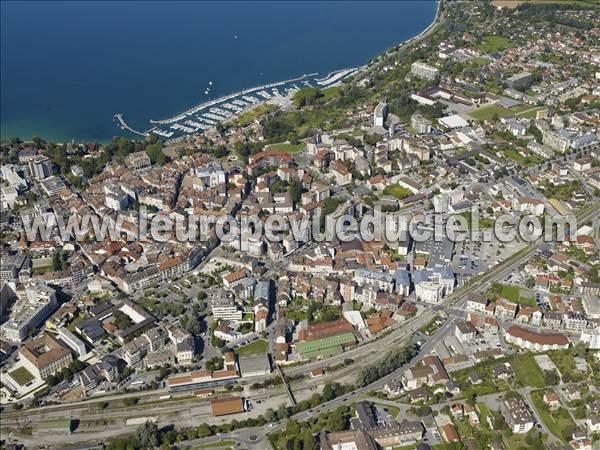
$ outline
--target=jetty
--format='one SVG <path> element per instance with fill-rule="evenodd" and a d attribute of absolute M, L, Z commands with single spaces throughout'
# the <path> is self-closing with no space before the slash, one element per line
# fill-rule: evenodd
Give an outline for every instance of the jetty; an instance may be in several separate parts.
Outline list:
<path fill-rule="evenodd" d="M 142 136 L 148 136 L 150 131 L 152 131 L 152 129 L 145 132 L 141 132 L 136 130 L 132 128 L 127 124 L 123 118 L 123 114 L 122 113 L 118 113 L 114 115 L 114 117 L 119 123 L 121 128 L 126 130 L 132 133 Z"/>
<path fill-rule="evenodd" d="M 318 75 L 318 73 L 314 73 L 310 74 L 305 74 L 297 78 L 254 87 L 240 91 L 206 102 L 200 104 L 184 112 L 177 116 L 161 120 L 155 120 L 151 119 L 149 123 L 158 124 L 170 124 L 179 121 L 208 107 L 211 107 L 235 98 L 239 96 L 244 96 L 253 92 L 266 89 L 272 88 L 305 79 L 305 78 Z"/>

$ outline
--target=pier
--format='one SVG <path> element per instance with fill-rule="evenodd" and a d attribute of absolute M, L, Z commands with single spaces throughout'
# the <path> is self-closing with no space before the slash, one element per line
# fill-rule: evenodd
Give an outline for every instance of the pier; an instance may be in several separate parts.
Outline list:
<path fill-rule="evenodd" d="M 114 115 L 114 117 L 119 123 L 122 129 L 124 129 L 132 133 L 142 136 L 148 136 L 150 130 L 146 132 L 141 132 L 136 130 L 132 128 L 124 121 L 122 113 L 118 113 Z"/>
<path fill-rule="evenodd" d="M 345 76 L 360 68 L 346 68 L 344 69 L 340 69 L 329 73 L 326 77 L 314 80 L 320 85 L 326 86 L 334 83 Z"/>
<path fill-rule="evenodd" d="M 198 105 L 188 110 L 177 116 L 171 118 L 160 120 L 150 120 L 150 123 L 157 124 L 167 124 L 176 122 L 200 111 L 205 108 L 219 104 L 239 96 L 242 96 L 254 92 L 254 91 L 272 88 L 296 81 L 300 81 L 308 77 L 318 75 L 318 73 L 314 73 L 310 74 L 305 74 L 302 76 L 297 78 L 268 84 L 254 87 L 227 95 Z"/>
<path fill-rule="evenodd" d="M 253 87 L 229 94 L 197 105 L 176 116 L 160 120 L 150 120 L 151 128 L 145 132 L 141 132 L 130 127 L 125 121 L 122 113 L 115 114 L 114 118 L 118 121 L 120 128 L 141 136 L 148 136 L 151 132 L 169 140 L 178 138 L 211 128 L 222 122 L 230 120 L 257 105 L 266 102 L 275 101 L 279 98 L 289 96 L 298 90 L 306 86 L 324 88 L 339 84 L 343 79 L 361 69 L 361 67 L 339 69 L 331 72 L 324 77 L 317 78 L 318 73 L 305 74 L 299 77 Z"/>

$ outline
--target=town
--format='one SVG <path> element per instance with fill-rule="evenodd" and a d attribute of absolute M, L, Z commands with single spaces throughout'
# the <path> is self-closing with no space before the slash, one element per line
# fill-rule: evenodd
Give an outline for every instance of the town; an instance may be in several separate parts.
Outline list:
<path fill-rule="evenodd" d="M 424 449 L 590 449 L 600 440 L 600 6 L 592 1 L 538 2 L 441 0 L 434 24 L 419 37 L 388 50 L 327 88 L 307 86 L 263 102 L 220 124 L 170 140 L 156 135 L 114 138 L 110 143 L 49 142 L 39 137 L 2 141 L 0 304 L 1 436 L 3 448 L 201 448 L 331 450 Z M 231 240 L 219 239 L 216 225 L 200 229 L 200 239 L 127 239 L 143 218 L 183 220 L 193 216 L 282 219 L 274 240 L 244 230 Z M 403 218 L 419 220 L 414 229 L 397 229 L 397 239 L 316 239 L 314 227 L 325 232 L 336 219 L 349 216 L 360 223 L 376 211 L 394 223 Z M 95 240 L 93 229 L 66 241 L 56 226 L 46 238 L 28 231 L 34 221 L 56 224 L 93 215 L 121 219 L 116 239 Z M 505 215 L 541 226 L 556 217 L 576 223 L 568 233 L 527 239 L 517 232 L 507 243 L 492 232 Z M 461 216 L 487 239 L 416 239 L 412 233 Z"/>

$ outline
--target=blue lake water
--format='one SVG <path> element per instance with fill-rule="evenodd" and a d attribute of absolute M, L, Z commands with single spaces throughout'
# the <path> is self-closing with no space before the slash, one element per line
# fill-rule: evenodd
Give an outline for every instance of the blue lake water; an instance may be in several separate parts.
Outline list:
<path fill-rule="evenodd" d="M 437 5 L 434 1 L 356 2 L 148 2 L 3 2 L 1 6 L 1 135 L 3 139 L 14 136 L 27 139 L 34 135 L 56 140 L 68 139 L 105 140 L 122 133 L 113 120 L 114 113 L 124 113 L 130 125 L 146 129 L 149 120 L 168 117 L 209 99 L 241 89 L 315 72 L 324 75 L 333 70 L 362 64 L 383 50 L 419 33 L 432 22 Z M 209 95 L 204 94 L 211 81 Z"/>

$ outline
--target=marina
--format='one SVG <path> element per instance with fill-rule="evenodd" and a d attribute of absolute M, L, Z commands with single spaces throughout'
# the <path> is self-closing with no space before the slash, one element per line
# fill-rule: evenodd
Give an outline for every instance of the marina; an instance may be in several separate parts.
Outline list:
<path fill-rule="evenodd" d="M 159 120 L 149 120 L 150 128 L 146 131 L 139 131 L 126 122 L 122 113 L 115 114 L 114 118 L 118 126 L 123 130 L 137 135 L 146 136 L 151 132 L 165 139 L 176 139 L 212 128 L 218 124 L 233 119 L 248 110 L 260 104 L 268 102 L 276 102 L 283 97 L 290 98 L 294 93 L 303 88 L 316 86 L 323 89 L 337 85 L 361 68 L 360 67 L 341 69 L 330 73 L 322 78 L 317 78 L 318 72 L 292 79 L 254 87 L 213 99 L 199 104 L 176 116 Z M 205 95 L 210 95 L 210 91 L 214 86 L 211 80 L 208 87 L 203 91 Z"/>

